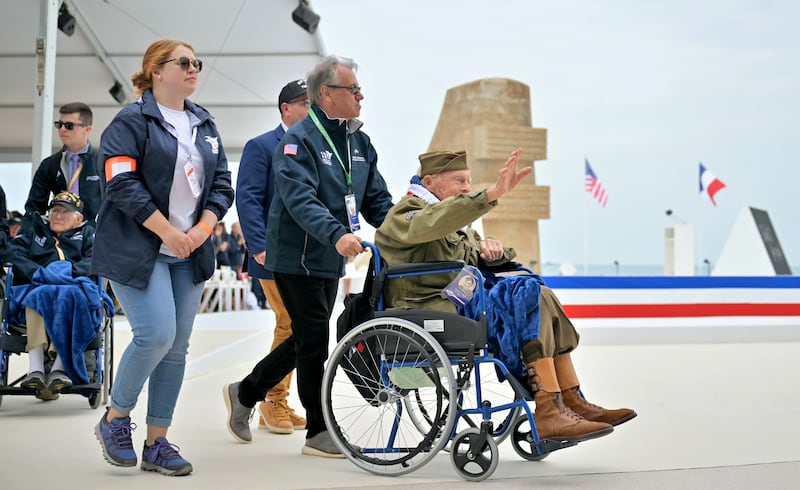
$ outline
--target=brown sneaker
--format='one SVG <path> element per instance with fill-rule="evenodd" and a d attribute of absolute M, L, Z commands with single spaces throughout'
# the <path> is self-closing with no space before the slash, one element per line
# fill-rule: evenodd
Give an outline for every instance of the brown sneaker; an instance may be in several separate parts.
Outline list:
<path fill-rule="evenodd" d="M 589 402 L 582 397 L 578 387 L 574 387 L 563 391 L 563 401 L 571 410 L 588 420 L 598 422 L 603 422 L 615 426 L 619 425 L 636 417 L 637 415 L 635 411 L 627 408 L 613 409 L 607 409 Z"/>
<path fill-rule="evenodd" d="M 293 424 L 289 417 L 288 406 L 267 401 L 259 403 L 259 429 L 264 429 L 277 434 L 291 434 L 294 429 Z"/>
<path fill-rule="evenodd" d="M 292 408 L 288 406 L 288 402 L 285 400 L 281 400 L 273 403 L 281 403 L 285 405 L 288 411 L 290 420 L 292 422 L 294 430 L 305 430 L 307 422 L 305 418 L 297 414 Z"/>

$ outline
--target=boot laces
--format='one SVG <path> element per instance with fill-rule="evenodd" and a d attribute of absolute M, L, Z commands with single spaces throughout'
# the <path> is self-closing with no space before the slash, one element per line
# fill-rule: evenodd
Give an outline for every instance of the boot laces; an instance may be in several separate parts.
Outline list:
<path fill-rule="evenodd" d="M 572 389 L 575 390 L 575 395 L 577 398 L 578 402 L 594 409 L 603 411 L 606 410 L 602 407 L 586 400 L 581 394 L 578 387 L 576 387 Z"/>
<path fill-rule="evenodd" d="M 556 405 L 559 411 L 560 415 L 571 418 L 577 422 L 584 420 L 584 417 L 575 412 L 566 405 L 563 401 L 563 396 L 558 396 L 561 394 L 555 394 L 554 396 Z"/>
<path fill-rule="evenodd" d="M 291 409 L 289 408 L 288 403 L 285 399 L 273 401 L 273 411 L 276 417 L 280 419 L 285 419 L 289 418 L 290 413 Z"/>

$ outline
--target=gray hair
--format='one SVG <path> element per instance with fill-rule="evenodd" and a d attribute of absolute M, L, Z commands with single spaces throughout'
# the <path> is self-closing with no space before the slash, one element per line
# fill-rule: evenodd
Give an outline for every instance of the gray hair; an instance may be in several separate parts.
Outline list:
<path fill-rule="evenodd" d="M 355 71 L 357 70 L 358 66 L 352 59 L 333 55 L 328 55 L 318 64 L 314 68 L 306 77 L 309 101 L 313 104 L 318 102 L 322 86 L 337 84 L 336 73 L 338 65 L 343 65 Z"/>

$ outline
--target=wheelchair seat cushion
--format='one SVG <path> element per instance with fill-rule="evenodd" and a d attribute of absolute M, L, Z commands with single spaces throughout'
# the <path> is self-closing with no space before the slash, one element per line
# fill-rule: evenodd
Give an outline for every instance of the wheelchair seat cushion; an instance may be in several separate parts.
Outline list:
<path fill-rule="evenodd" d="M 415 324 L 432 335 L 448 353 L 459 354 L 477 350 L 485 347 L 487 342 L 487 331 L 485 322 L 471 319 L 457 314 L 435 310 L 401 310 L 387 310 L 375 313 L 375 317 L 393 317 L 407 320 Z"/>

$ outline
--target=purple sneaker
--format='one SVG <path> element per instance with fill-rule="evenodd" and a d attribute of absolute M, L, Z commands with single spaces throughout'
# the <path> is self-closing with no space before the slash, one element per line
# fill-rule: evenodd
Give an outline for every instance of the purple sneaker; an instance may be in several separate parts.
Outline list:
<path fill-rule="evenodd" d="M 152 446 L 144 445 L 141 468 L 146 471 L 155 471 L 168 476 L 182 476 L 190 474 L 193 470 L 192 464 L 182 458 L 179 453 L 179 447 L 168 442 L 167 439 L 159 437 Z"/>
<path fill-rule="evenodd" d="M 127 467 L 132 467 L 137 465 L 137 457 L 133 448 L 131 434 L 137 425 L 131 423 L 130 417 L 116 418 L 109 422 L 105 421 L 109 408 L 107 407 L 100 421 L 95 427 L 95 434 L 101 445 L 105 459 L 112 465 Z"/>

